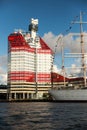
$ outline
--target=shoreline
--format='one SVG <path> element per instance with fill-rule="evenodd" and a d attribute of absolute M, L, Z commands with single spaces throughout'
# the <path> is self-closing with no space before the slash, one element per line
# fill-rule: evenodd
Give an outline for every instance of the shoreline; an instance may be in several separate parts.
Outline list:
<path fill-rule="evenodd" d="M 36 100 L 10 100 L 12 101 L 4 100 L 0 100 L 0 103 L 21 103 L 24 102 L 22 103 L 27 102 L 46 102 L 59 103 L 87 103 L 87 100 L 40 100 L 34 99 Z"/>

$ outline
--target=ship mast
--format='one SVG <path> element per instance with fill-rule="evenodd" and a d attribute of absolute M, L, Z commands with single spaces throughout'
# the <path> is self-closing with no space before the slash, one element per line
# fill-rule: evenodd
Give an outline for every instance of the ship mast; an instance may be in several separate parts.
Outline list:
<path fill-rule="evenodd" d="M 83 28 L 82 24 L 84 23 L 82 20 L 82 12 L 80 12 L 80 29 L 81 43 L 81 47 L 82 61 L 82 66 L 84 79 L 84 87 L 86 87 L 86 72 L 85 59 L 84 52 L 85 54 L 84 47 L 84 42 L 83 35 L 84 37 L 83 32 Z M 86 23 L 87 23 L 87 22 L 86 21 Z"/>
<path fill-rule="evenodd" d="M 87 22 L 84 22 L 83 22 L 82 18 L 82 14 L 84 13 L 80 12 L 80 21 L 79 22 L 75 22 L 75 23 L 79 23 L 80 25 L 80 32 L 81 42 L 80 40 L 81 46 L 81 52 L 82 58 L 81 56 L 82 60 L 82 67 L 83 73 L 84 83 L 84 87 L 86 87 L 86 71 L 85 58 L 85 54 L 84 45 L 84 41 L 83 36 L 84 38 L 83 30 L 83 26 L 81 26 L 85 23 L 87 24 Z"/>
<path fill-rule="evenodd" d="M 64 45 L 62 40 L 62 46 L 61 44 L 62 48 L 61 46 L 62 58 L 62 69 L 64 80 L 64 88 L 66 86 L 65 81 L 65 72 L 64 59 Z"/>
<path fill-rule="evenodd" d="M 63 83 L 64 87 L 66 86 L 65 79 L 65 72 L 64 59 L 64 49 L 63 36 L 61 34 L 60 36 L 57 40 L 57 45 L 60 39 L 61 48 L 61 52 L 62 60 L 62 71 L 63 75 L 64 79 L 63 77 L 64 85 Z"/>

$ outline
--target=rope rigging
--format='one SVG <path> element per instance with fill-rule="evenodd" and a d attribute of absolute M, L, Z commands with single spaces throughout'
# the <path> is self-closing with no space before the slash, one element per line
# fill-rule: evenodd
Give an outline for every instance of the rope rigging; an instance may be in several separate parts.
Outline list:
<path fill-rule="evenodd" d="M 58 45 L 60 45 L 65 34 L 71 31 L 70 30 L 72 29 L 72 26 L 75 24 L 76 21 L 79 16 L 79 15 L 74 17 L 73 21 L 71 23 L 70 26 L 63 33 L 61 33 L 61 35 L 58 38 L 56 42 L 56 44 L 54 48 L 54 53 L 53 53 L 53 62 L 52 62 L 52 67 L 53 67 L 53 64 L 55 59 L 56 51 L 57 51 L 57 47 L 58 47 Z M 60 44 L 58 44 L 59 42 L 60 41 Z M 53 68 L 52 69 L 53 70 Z M 61 40 L 61 41 L 60 40 Z"/>

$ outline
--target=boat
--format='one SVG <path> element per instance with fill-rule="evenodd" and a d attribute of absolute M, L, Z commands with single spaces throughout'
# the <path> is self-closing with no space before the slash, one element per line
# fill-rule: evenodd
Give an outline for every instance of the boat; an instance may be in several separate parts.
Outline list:
<path fill-rule="evenodd" d="M 68 83 L 68 86 L 70 87 L 65 86 L 65 79 L 64 82 L 64 87 L 60 87 L 59 90 L 57 87 L 57 89 L 53 87 L 52 87 L 50 91 L 49 89 L 49 94 L 51 95 L 53 100 L 58 101 L 87 101 L 87 81 L 86 70 L 87 68 L 85 62 L 85 54 L 86 56 L 84 49 L 84 45 L 83 34 L 84 36 L 83 27 L 83 23 L 87 23 L 87 22 L 83 22 L 82 19 L 83 12 L 80 12 L 80 21 L 75 23 L 79 23 L 80 25 L 80 38 L 81 36 L 80 40 L 81 38 L 80 44 L 81 42 L 81 55 L 80 55 L 82 60 L 81 61 L 82 66 L 81 67 L 83 71 L 83 78 L 82 76 L 83 80 L 83 82 L 84 83 L 80 84 L 80 87 L 75 88 L 74 86 L 73 88 L 71 84 L 71 88 Z M 80 77 L 76 78 L 77 81 L 77 78 L 80 82 Z M 63 71 L 64 69 L 64 62 L 63 64 Z M 70 79 L 73 80 L 74 80 L 74 78 Z M 79 82 L 77 83 L 79 84 Z M 65 75 L 64 76 L 65 78 Z"/>
<path fill-rule="evenodd" d="M 87 89 L 84 89 L 80 90 L 82 89 L 76 90 L 72 89 L 74 90 L 51 90 L 48 92 L 52 95 L 53 99 L 53 100 L 60 101 L 87 101 Z"/>

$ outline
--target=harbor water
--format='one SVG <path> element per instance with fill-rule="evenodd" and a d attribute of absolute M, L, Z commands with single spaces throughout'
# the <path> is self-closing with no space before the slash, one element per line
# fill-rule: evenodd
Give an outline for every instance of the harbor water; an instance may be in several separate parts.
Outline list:
<path fill-rule="evenodd" d="M 21 102 L 19 103 L 0 103 L 0 130 L 87 130 L 87 103 L 66 103 L 48 102 Z"/>

